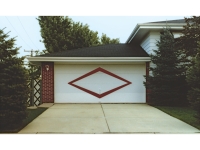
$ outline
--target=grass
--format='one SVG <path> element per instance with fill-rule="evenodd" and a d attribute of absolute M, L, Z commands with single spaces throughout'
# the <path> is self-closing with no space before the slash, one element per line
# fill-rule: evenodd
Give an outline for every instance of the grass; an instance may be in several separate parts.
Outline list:
<path fill-rule="evenodd" d="M 200 129 L 200 121 L 198 121 L 198 119 L 194 117 L 196 112 L 191 108 L 189 107 L 174 107 L 158 106 L 153 106 L 164 112 L 176 118 L 185 122 L 198 129 Z"/>
<path fill-rule="evenodd" d="M 26 126 L 31 122 L 37 117 L 44 112 L 47 108 L 39 107 L 35 109 L 27 109 L 27 113 L 28 113 L 27 117 L 23 122 L 21 126 L 15 129 L 11 130 L 1 131 L 1 133 L 17 133 L 18 132 Z"/>

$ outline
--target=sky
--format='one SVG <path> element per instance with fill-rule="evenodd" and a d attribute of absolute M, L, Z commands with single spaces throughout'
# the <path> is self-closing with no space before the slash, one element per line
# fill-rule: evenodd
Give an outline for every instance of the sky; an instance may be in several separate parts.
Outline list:
<path fill-rule="evenodd" d="M 96 31 L 98 31 L 98 35 L 101 36 L 104 32 L 108 37 L 113 38 L 118 38 L 120 39 L 120 43 L 125 43 L 134 28 L 138 23 L 142 23 L 158 21 L 163 21 L 180 19 L 184 19 L 184 16 L 69 16 L 72 20 L 76 22 L 80 22 L 84 24 L 88 24 L 91 30 Z M 34 50 L 38 50 L 40 51 L 45 49 L 44 44 L 39 41 L 43 39 L 42 38 L 40 32 L 40 27 L 37 19 L 35 19 L 39 16 L 8 16 L 4 15 L 6 16 L 0 16 L 0 29 L 1 29 L 5 28 L 3 33 L 8 33 L 9 31 L 10 38 L 12 37 L 16 37 L 16 41 L 15 44 L 16 47 L 20 47 L 19 54 L 18 56 L 21 56 L 30 55 L 30 52 L 24 52 L 27 51 Z"/>
<path fill-rule="evenodd" d="M 75 21 L 79 21 L 84 24 L 88 24 L 91 30 L 98 31 L 100 37 L 103 32 L 110 38 L 119 38 L 121 43 L 125 42 L 133 30 L 137 23 L 141 23 L 179 19 L 181 19 L 185 16 L 199 15 L 199 6 L 196 0 L 185 1 L 181 0 L 169 0 L 165 1 L 157 0 L 144 0 L 140 1 L 128 0 L 56 0 L 16 0 L 7 0 L 5 1 L 1 1 L 0 18 L 0 29 L 4 29 L 5 33 L 9 32 L 10 37 L 16 37 L 16 46 L 21 47 L 19 51 L 21 56 L 30 55 L 30 52 L 24 52 L 24 50 L 41 50 L 45 49 L 43 43 L 39 42 L 42 39 L 40 35 L 40 29 L 37 19 L 36 21 L 37 16 L 48 15 L 55 16 L 68 16 Z M 194 138 L 194 136 L 184 135 L 169 136 L 157 135 L 158 136 L 150 135 L 146 136 L 145 134 L 138 136 L 137 134 L 129 135 L 118 135 L 103 136 L 91 135 L 75 135 L 75 137 L 66 135 L 61 137 L 59 134 L 54 136 L 54 138 L 50 135 L 37 136 L 37 140 L 42 142 L 37 143 L 37 146 L 50 149 L 61 149 L 61 147 L 66 148 L 66 140 L 67 142 L 67 147 L 81 149 L 105 149 L 134 149 L 132 148 L 147 149 L 151 148 L 158 149 L 171 149 L 173 145 L 173 149 L 195 149 L 198 143 L 198 138 Z M 30 137 L 26 136 L 8 136 L 9 140 L 4 140 L 6 136 L 0 136 L 0 140 L 3 141 L 1 146 L 6 148 L 8 145 L 15 149 L 19 144 L 21 149 L 27 149 L 29 143 L 35 140 L 35 136 Z M 24 139 L 26 144 L 20 144 Z M 9 144 L 11 140 L 14 144 Z M 171 144 L 166 145 L 166 141 Z M 50 144 L 43 144 L 48 143 L 53 140 Z"/>

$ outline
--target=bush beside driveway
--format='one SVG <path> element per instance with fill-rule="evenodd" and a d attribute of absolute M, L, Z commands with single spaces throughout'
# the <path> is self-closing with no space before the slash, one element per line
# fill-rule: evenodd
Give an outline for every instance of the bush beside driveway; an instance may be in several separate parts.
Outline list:
<path fill-rule="evenodd" d="M 27 109 L 27 113 L 28 113 L 27 117 L 22 123 L 19 127 L 12 130 L 1 130 L 0 133 L 16 133 L 20 131 L 21 130 L 26 126 L 32 121 L 45 111 L 47 108 L 44 108 L 40 107 L 42 108 L 31 109 Z"/>

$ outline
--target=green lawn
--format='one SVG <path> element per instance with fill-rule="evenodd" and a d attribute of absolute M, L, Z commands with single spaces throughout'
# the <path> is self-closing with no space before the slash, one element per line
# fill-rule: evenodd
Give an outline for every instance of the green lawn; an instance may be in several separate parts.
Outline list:
<path fill-rule="evenodd" d="M 37 107 L 39 108 L 33 109 L 27 109 L 28 115 L 26 119 L 24 120 L 22 124 L 19 128 L 7 131 L 1 131 L 1 133 L 16 133 L 20 131 L 22 129 L 32 121 L 38 116 L 46 110 L 48 108 Z"/>
<path fill-rule="evenodd" d="M 194 117 L 195 113 L 195 111 L 189 107 L 174 107 L 158 106 L 153 106 L 164 112 L 172 116 L 189 124 L 192 126 L 196 127 L 196 128 L 200 129 L 200 123 L 197 119 L 197 118 Z"/>

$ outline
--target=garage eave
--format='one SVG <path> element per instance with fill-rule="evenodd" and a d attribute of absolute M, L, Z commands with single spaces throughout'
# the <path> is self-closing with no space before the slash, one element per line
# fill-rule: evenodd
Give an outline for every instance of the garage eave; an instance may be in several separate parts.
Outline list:
<path fill-rule="evenodd" d="M 53 62 L 58 64 L 61 63 L 72 63 L 76 64 L 81 63 L 126 63 L 143 62 L 150 62 L 150 57 L 27 57 L 27 58 L 31 63 L 36 64 L 40 64 L 42 62 Z"/>
<path fill-rule="evenodd" d="M 137 25 L 134 29 L 129 37 L 126 42 L 126 44 L 133 42 L 137 42 L 145 35 L 151 31 L 157 31 L 159 32 L 163 30 L 166 26 L 167 24 L 170 28 L 170 30 L 179 31 L 183 30 L 183 25 L 184 27 L 185 23 L 178 23 L 180 24 L 172 23 L 167 23 L 169 24 L 163 23 L 147 23 L 145 24 L 137 24 Z"/>

